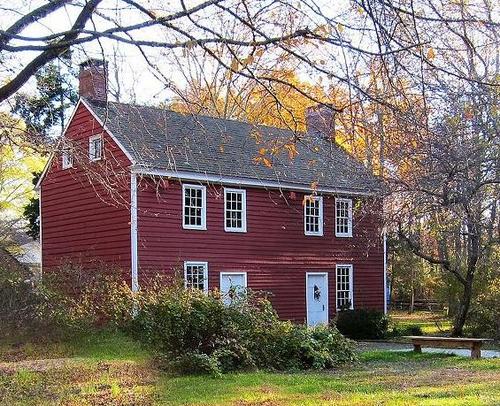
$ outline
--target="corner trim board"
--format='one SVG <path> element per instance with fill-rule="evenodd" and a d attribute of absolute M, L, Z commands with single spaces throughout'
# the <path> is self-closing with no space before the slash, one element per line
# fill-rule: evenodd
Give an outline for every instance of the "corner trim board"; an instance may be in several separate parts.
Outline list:
<path fill-rule="evenodd" d="M 385 229 L 384 228 L 383 235 L 383 256 L 384 254 L 383 262 L 383 282 L 384 296 L 383 294 L 384 300 L 384 314 L 387 314 L 388 309 L 387 284 L 387 233 Z"/>
<path fill-rule="evenodd" d="M 43 276 L 43 250 L 42 229 L 42 189 L 40 188 L 38 189 L 39 201 L 39 235 L 40 255 L 40 274 L 42 278 Z"/>
<path fill-rule="evenodd" d="M 138 234 L 137 225 L 138 221 L 137 218 L 137 175 L 131 172 L 131 179 L 130 183 L 131 189 L 131 198 L 130 203 L 131 223 L 131 287 L 133 292 L 137 292 L 139 290 L 138 275 Z"/>

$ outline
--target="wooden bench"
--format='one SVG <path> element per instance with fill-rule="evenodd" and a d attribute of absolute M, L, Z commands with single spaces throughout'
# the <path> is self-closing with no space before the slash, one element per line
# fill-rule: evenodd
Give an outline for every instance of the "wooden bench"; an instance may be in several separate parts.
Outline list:
<path fill-rule="evenodd" d="M 415 352 L 420 353 L 422 346 L 426 347 L 449 348 L 465 348 L 471 350 L 471 358 L 476 359 L 481 358 L 481 347 L 484 342 L 492 341 L 491 339 L 475 338 L 465 338 L 443 337 L 419 336 L 406 336 L 405 338 L 411 339 Z"/>

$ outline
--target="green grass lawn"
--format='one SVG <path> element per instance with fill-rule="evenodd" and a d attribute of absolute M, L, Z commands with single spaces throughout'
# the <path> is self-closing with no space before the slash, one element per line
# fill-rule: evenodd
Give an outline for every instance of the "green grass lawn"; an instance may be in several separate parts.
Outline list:
<path fill-rule="evenodd" d="M 337 370 L 318 373 L 276 373 L 254 372 L 225 375 L 219 378 L 200 376 L 175 377 L 158 370 L 152 361 L 150 354 L 124 335 L 115 333 L 100 333 L 76 338 L 68 342 L 44 342 L 39 340 L 18 342 L 12 340 L 0 342 L 0 405 L 9 405 L 239 405 L 415 405 L 500 405 L 500 359 L 476 360 L 439 354 L 414 354 L 410 352 L 367 352 L 360 354 L 360 364 Z"/>
<path fill-rule="evenodd" d="M 451 333 L 452 324 L 451 320 L 445 316 L 443 312 L 417 311 L 410 314 L 406 311 L 392 310 L 389 314 L 392 323 L 399 328 L 403 328 L 415 325 L 420 327 L 425 335 L 447 335 Z"/>

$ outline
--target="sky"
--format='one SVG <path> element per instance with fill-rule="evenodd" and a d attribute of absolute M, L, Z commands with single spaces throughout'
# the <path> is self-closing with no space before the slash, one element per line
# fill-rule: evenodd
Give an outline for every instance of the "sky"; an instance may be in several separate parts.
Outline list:
<path fill-rule="evenodd" d="M 176 85 L 181 87 L 185 84 L 183 76 L 179 71 L 179 66 L 174 62 L 171 54 L 173 50 L 143 48 L 152 64 L 156 65 L 155 70 L 150 67 L 141 53 L 135 46 L 120 44 L 108 39 L 104 39 L 98 42 L 88 43 L 83 46 L 74 47 L 72 62 L 75 66 L 90 57 L 95 58 L 103 58 L 103 53 L 111 66 L 111 87 L 115 81 L 113 69 L 115 65 L 119 66 L 120 83 L 124 90 L 123 99 L 135 99 L 137 103 L 154 104 L 168 101 L 174 96 L 173 92 L 166 89 L 162 75 Z M 68 29 L 75 18 L 78 9 L 71 4 L 24 30 L 23 35 L 36 37 Z M 21 0 L 13 4 L 11 0 L 0 0 L 0 27 L 7 28 L 15 18 L 21 14 L 31 11 L 44 2 L 32 0 Z M 35 55 L 34 51 L 15 55 L 10 59 L 3 60 L 0 79 L 4 80 L 15 73 L 22 65 L 27 63 Z M 158 15 L 166 15 L 170 12 L 179 10 L 180 1 L 170 1 L 142 0 L 140 4 L 157 11 Z M 317 4 L 325 14 L 341 15 L 347 7 L 347 0 L 341 0 L 334 3 L 326 0 L 321 0 L 310 4 Z M 154 28 L 134 32 L 134 38 L 147 39 L 172 40 L 172 36 L 166 30 Z M 136 11 L 130 12 L 121 8 L 119 12 L 121 20 L 125 24 L 130 24 L 144 20 Z M 107 13 L 124 4 L 118 0 L 105 0 L 100 7 L 103 12 Z M 94 18 L 93 23 L 97 29 L 111 26 L 101 18 Z M 199 15 L 204 24 L 210 25 L 212 16 Z M 33 80 L 22 90 L 30 92 L 34 89 Z M 310 75 L 306 71 L 300 72 L 303 80 L 311 80 Z M 201 1 L 188 1 L 187 6 L 195 5 Z M 182 54 L 178 51 L 177 55 L 182 58 Z M 327 59 L 329 55 L 325 55 L 322 59 Z"/>

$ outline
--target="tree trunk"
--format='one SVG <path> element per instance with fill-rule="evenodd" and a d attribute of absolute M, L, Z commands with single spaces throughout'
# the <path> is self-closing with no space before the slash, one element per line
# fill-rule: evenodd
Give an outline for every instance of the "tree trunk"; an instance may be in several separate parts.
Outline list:
<path fill-rule="evenodd" d="M 467 280 L 465 286 L 464 284 L 464 289 L 462 297 L 457 314 L 456 315 L 455 320 L 452 331 L 452 336 L 456 337 L 463 335 L 463 329 L 466 321 L 470 306 L 472 295 L 472 280 Z"/>
<path fill-rule="evenodd" d="M 415 271 L 413 267 L 412 266 L 411 275 L 411 293 L 409 310 L 409 314 L 411 314 L 414 312 L 415 296 Z"/>

